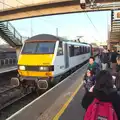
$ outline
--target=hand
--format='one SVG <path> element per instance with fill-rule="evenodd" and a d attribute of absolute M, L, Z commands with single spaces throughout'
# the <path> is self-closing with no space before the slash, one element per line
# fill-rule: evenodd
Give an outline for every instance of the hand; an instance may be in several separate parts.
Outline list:
<path fill-rule="evenodd" d="M 94 84 L 89 90 L 89 92 L 93 92 Z"/>

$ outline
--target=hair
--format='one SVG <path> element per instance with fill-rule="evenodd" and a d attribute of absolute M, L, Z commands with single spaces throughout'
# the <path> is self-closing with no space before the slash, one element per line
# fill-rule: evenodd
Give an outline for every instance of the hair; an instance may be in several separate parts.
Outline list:
<path fill-rule="evenodd" d="M 120 55 L 118 55 L 116 59 L 119 60 L 120 60 Z"/>
<path fill-rule="evenodd" d="M 95 58 L 91 56 L 89 59 L 93 59 L 94 62 L 95 60 Z"/>
<path fill-rule="evenodd" d="M 120 55 L 118 55 L 116 59 L 118 64 L 120 64 Z"/>
<path fill-rule="evenodd" d="M 104 92 L 105 94 L 109 94 L 111 89 L 113 89 L 113 81 L 112 76 L 109 71 L 103 70 L 99 72 L 96 77 L 96 81 L 95 88 L 96 90 Z"/>

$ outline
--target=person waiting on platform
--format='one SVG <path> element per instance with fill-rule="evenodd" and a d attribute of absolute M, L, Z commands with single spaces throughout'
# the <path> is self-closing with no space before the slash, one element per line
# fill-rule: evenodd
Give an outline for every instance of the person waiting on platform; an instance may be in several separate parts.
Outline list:
<path fill-rule="evenodd" d="M 94 75 L 98 74 L 100 70 L 100 66 L 95 62 L 95 58 L 94 57 L 90 57 L 88 67 L 87 71 L 88 70 L 92 71 Z"/>
<path fill-rule="evenodd" d="M 117 63 L 116 59 L 118 54 L 115 49 L 113 49 L 111 54 L 111 58 L 112 68 L 112 73 L 115 73 L 116 71 L 116 65 Z"/>
<path fill-rule="evenodd" d="M 113 82 L 112 76 L 110 72 L 106 70 L 103 70 L 99 72 L 96 77 L 96 82 L 94 86 L 92 87 L 92 91 L 90 88 L 90 92 L 87 92 L 84 96 L 82 100 L 82 105 L 84 109 L 85 107 L 86 111 L 87 109 L 91 104 L 95 98 L 102 102 L 108 102 L 112 103 L 114 109 L 117 115 L 118 119 L 119 120 L 120 120 L 120 96 L 117 92 L 116 88 L 114 87 Z"/>
<path fill-rule="evenodd" d="M 84 77 L 83 81 L 84 87 L 87 93 L 89 91 L 91 87 L 95 84 L 95 76 L 92 71 L 88 70 L 87 71 Z"/>
<path fill-rule="evenodd" d="M 115 85 L 118 91 L 120 91 L 120 56 L 119 54 L 117 58 L 116 61 L 117 59 L 116 71 L 115 75 L 116 77 L 115 81 Z"/>
<path fill-rule="evenodd" d="M 102 53 L 100 58 L 101 60 L 102 66 L 102 70 L 106 70 L 107 69 L 107 65 L 109 61 L 109 59 L 108 52 L 105 48 Z"/>

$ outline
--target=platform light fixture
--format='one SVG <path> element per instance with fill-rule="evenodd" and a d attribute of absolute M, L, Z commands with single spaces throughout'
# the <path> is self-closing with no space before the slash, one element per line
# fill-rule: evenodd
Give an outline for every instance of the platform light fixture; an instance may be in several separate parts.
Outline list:
<path fill-rule="evenodd" d="M 86 9 L 86 0 L 80 0 L 80 5 L 81 9 Z"/>

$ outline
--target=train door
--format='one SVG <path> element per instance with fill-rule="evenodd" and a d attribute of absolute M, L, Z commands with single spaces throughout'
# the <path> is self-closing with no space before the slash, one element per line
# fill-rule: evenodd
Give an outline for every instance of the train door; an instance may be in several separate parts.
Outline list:
<path fill-rule="evenodd" d="M 64 47 L 64 56 L 65 64 L 65 68 L 68 68 L 69 66 L 69 57 L 68 50 L 68 46 L 65 42 Z"/>

